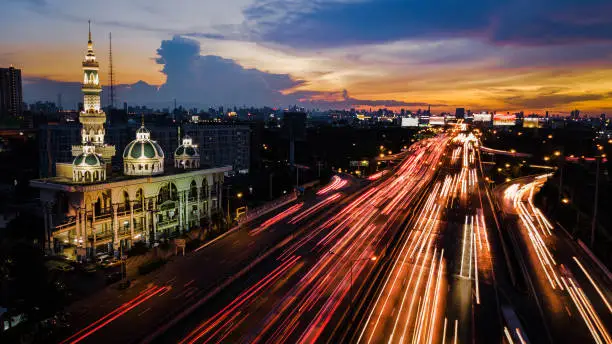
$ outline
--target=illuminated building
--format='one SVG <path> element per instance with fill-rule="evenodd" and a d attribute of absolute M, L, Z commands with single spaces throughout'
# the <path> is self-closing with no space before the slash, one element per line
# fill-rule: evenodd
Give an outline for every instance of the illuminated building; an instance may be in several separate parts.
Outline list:
<path fill-rule="evenodd" d="M 91 30 L 89 30 L 89 36 L 87 52 L 82 63 L 83 77 L 82 91 L 84 95 L 83 110 L 80 114 L 79 120 L 82 125 L 81 134 L 81 145 L 76 145 L 72 147 L 72 155 L 76 157 L 84 153 L 86 145 L 88 147 L 94 146 L 93 152 L 101 156 L 104 160 L 108 161 L 115 155 L 115 147 L 111 145 L 106 145 L 104 140 L 105 134 L 105 130 L 104 125 L 106 121 L 106 114 L 101 110 L 100 95 L 102 89 L 99 79 L 99 66 L 93 48 L 93 43 L 91 37 Z M 110 171 L 110 161 L 108 165 L 103 160 L 102 164 L 106 166 Z"/>
<path fill-rule="evenodd" d="M 419 119 L 415 117 L 402 117 L 401 122 L 401 126 L 404 127 L 418 127 L 419 125 Z"/>
<path fill-rule="evenodd" d="M 491 122 L 492 120 L 492 115 L 488 113 L 484 112 L 476 114 L 473 115 L 473 121 L 476 122 Z"/>
<path fill-rule="evenodd" d="M 536 117 L 527 117 L 523 119 L 523 127 L 526 128 L 539 128 L 541 127 L 540 123 L 540 119 Z"/>
<path fill-rule="evenodd" d="M 73 163 L 56 163 L 56 175 L 50 178 L 31 180 L 30 185 L 39 189 L 45 229 L 45 249 L 51 254 L 61 253 L 72 259 L 82 260 L 91 259 L 99 253 L 107 253 L 119 256 L 132 246 L 134 242 L 141 241 L 149 244 L 168 239 L 201 224 L 214 213 L 221 210 L 222 188 L 225 173 L 231 170 L 231 166 L 202 169 L 193 160 L 197 159 L 197 151 L 189 157 L 178 149 L 175 158 L 183 162 L 191 161 L 190 165 L 164 166 L 165 157 L 162 147 L 153 139 L 149 130 L 142 125 L 136 132 L 136 138 L 127 144 L 121 156 L 123 160 L 122 171 L 112 174 L 111 159 L 115 154 L 115 146 L 105 144 L 105 133 L 106 116 L 100 107 L 99 65 L 96 61 L 90 32 L 87 54 L 83 63 L 83 77 L 84 109 L 80 114 L 81 130 L 81 144 L 72 147 Z M 186 150 L 193 147 L 189 138 L 185 137 L 182 147 Z"/>
<path fill-rule="evenodd" d="M 124 167 L 124 174 L 127 175 L 137 176 L 142 175 L 156 175 L 164 173 L 164 152 L 158 143 L 150 139 L 151 133 L 145 128 L 144 124 L 136 131 L 136 139 L 131 142 L 125 147 L 123 155 Z"/>
<path fill-rule="evenodd" d="M 514 126 L 516 123 L 516 115 L 512 114 L 495 114 L 493 117 L 493 125 L 496 126 Z"/>
<path fill-rule="evenodd" d="M 199 168 L 200 164 L 200 157 L 198 152 L 197 145 L 193 145 L 192 138 L 186 135 L 183 139 L 182 144 L 176 150 L 174 156 L 175 167 L 178 168 L 190 169 L 195 168 Z"/>
<path fill-rule="evenodd" d="M 446 124 L 446 120 L 444 116 L 431 116 L 429 120 L 429 124 L 432 125 L 440 125 L 442 126 Z"/>

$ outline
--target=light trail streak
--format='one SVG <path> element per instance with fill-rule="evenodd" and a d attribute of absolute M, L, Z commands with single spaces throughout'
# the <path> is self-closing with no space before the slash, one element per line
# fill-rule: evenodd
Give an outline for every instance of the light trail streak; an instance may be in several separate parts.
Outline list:
<path fill-rule="evenodd" d="M 516 328 L 515 330 L 518 338 L 521 344 L 527 344 L 523 337 L 519 328 Z"/>
<path fill-rule="evenodd" d="M 552 288 L 561 291 L 566 291 L 584 322 L 591 335 L 596 343 L 612 344 L 612 340 L 600 317 L 596 312 L 591 302 L 571 273 L 568 267 L 561 265 L 559 274 L 557 264 L 544 239 L 551 236 L 554 228 L 542 213 L 533 203 L 534 190 L 542 186 L 548 175 L 543 175 L 534 179 L 534 181 L 522 186 L 515 184 L 507 188 L 504 192 L 504 197 L 512 201 L 522 223 L 527 232 L 526 234 L 540 264 L 541 269 Z M 585 275 L 602 300 L 609 312 L 612 312 L 610 305 L 604 294 L 586 269 L 574 255 L 573 259 L 578 266 Z"/>
<path fill-rule="evenodd" d="M 454 344 L 457 344 L 458 342 L 458 321 L 456 318 L 455 322 L 454 331 Z"/>
<path fill-rule="evenodd" d="M 250 301 L 263 289 L 267 287 L 277 280 L 287 271 L 296 264 L 300 258 L 299 256 L 295 256 L 280 265 L 273 271 L 260 280 L 255 284 L 246 290 L 237 297 L 229 304 L 215 315 L 198 326 L 179 342 L 179 344 L 190 343 L 194 343 L 217 327 L 222 322 L 229 318 L 235 317 L 236 315 L 235 311 L 241 307 L 244 304 Z"/>
<path fill-rule="evenodd" d="M 603 343 L 599 335 L 596 330 L 592 321 L 586 312 L 582 303 L 580 299 L 577 295 L 575 290 L 574 290 L 566 283 L 565 278 L 562 277 L 562 281 L 566 288 L 571 298 L 582 317 L 584 321 L 592 336 L 596 343 Z"/>
<path fill-rule="evenodd" d="M 542 236 L 547 234 L 543 228 L 538 228 L 534 222 L 533 217 L 522 200 L 526 195 L 530 200 L 533 196 L 533 191 L 537 183 L 544 182 L 541 180 L 520 187 L 517 185 L 516 189 L 512 188 L 512 192 L 505 190 L 505 197 L 512 199 L 514 206 L 518 213 L 520 219 L 524 226 L 528 231 L 528 235 L 541 266 L 552 288 L 555 289 L 558 287 L 562 290 L 563 286 L 560 282 L 558 275 L 554 268 L 556 263 Z"/>
<path fill-rule="evenodd" d="M 323 195 L 331 191 L 339 190 L 340 189 L 344 187 L 348 182 L 348 181 L 338 176 L 333 176 L 332 179 L 331 183 L 326 186 L 318 191 L 316 195 Z"/>
<path fill-rule="evenodd" d="M 475 286 L 476 296 L 476 300 L 477 304 L 480 304 L 479 279 L 478 281 L 478 263 L 477 251 L 478 251 L 475 246 L 476 246 L 476 242 L 475 240 L 473 241 L 474 263 Z M 473 233 L 473 236 L 476 237 L 476 233 Z"/>
<path fill-rule="evenodd" d="M 511 332 L 509 332 L 507 327 L 504 327 L 504 333 L 506 337 L 507 341 L 508 339 L 509 344 L 514 344 L 514 342 L 510 333 Z"/>
<path fill-rule="evenodd" d="M 388 172 L 387 170 L 383 170 L 383 171 L 378 172 L 374 174 L 373 174 L 367 178 L 368 180 L 373 181 L 380 179 L 383 176 Z"/>
<path fill-rule="evenodd" d="M 292 218 L 289 222 L 291 224 L 295 224 L 310 216 L 316 212 L 332 203 L 337 200 L 341 197 L 341 193 L 336 193 L 319 202 L 302 213 Z"/>
<path fill-rule="evenodd" d="M 290 262 L 297 251 L 310 244 L 310 251 L 316 258 L 304 273 L 290 283 L 291 287 L 280 295 L 275 295 L 276 300 L 266 316 L 258 316 L 255 327 L 249 324 L 249 337 L 239 340 L 230 335 L 227 340 L 255 343 L 284 343 L 288 342 L 305 343 L 317 342 L 335 314 L 352 300 L 346 296 L 353 293 L 353 284 L 360 280 L 367 271 L 372 271 L 373 263 L 370 259 L 391 230 L 397 230 L 409 214 L 409 209 L 433 179 L 436 173 L 431 167 L 437 165 L 441 158 L 449 138 L 443 135 L 411 146 L 407 157 L 393 170 L 393 174 L 377 183 L 372 183 L 358 196 L 338 209 L 330 218 L 319 225 L 304 224 L 304 235 L 288 246 L 277 259 L 282 264 Z M 427 217 L 421 214 L 420 234 L 408 235 L 411 243 L 418 242 L 419 261 L 427 262 L 420 274 L 426 275 L 419 280 L 419 289 L 428 288 L 427 297 L 423 297 L 419 311 L 411 316 L 412 321 L 417 318 L 425 320 L 420 330 L 422 339 L 437 326 L 439 312 L 433 312 L 435 303 L 442 304 L 445 292 L 443 273 L 445 263 L 439 252 L 433 258 L 435 233 L 442 207 L 432 198 L 427 211 Z M 238 312 L 246 314 L 252 299 L 270 293 L 263 288 L 254 295 L 242 296 L 215 316 L 196 328 L 183 342 L 190 343 L 202 340 Z M 301 216 L 310 212 L 311 208 L 299 215 L 295 215 L 290 222 L 296 223 L 306 218 Z M 407 242 L 403 244 L 405 260 L 409 260 Z M 436 193 L 441 189 L 439 184 Z"/>
<path fill-rule="evenodd" d="M 282 220 L 300 210 L 304 203 L 303 202 L 294 205 L 273 217 L 269 219 L 264 222 L 258 227 L 250 231 L 249 235 L 253 236 L 258 234 L 265 230 L 272 225 Z"/>
<path fill-rule="evenodd" d="M 605 296 L 599 287 L 588 272 L 576 257 L 574 255 L 573 259 L 582 271 L 587 277 L 600 296 L 602 300 L 607 307 L 610 313 L 611 312 L 612 314 L 612 308 L 610 304 Z"/>
<path fill-rule="evenodd" d="M 433 185 L 421 208 L 417 210 L 410 233 L 398 248 L 399 252 L 378 292 L 360 331 L 357 342 L 370 343 L 378 342 L 395 343 L 429 343 L 436 342 L 442 337 L 445 343 L 448 319 L 441 310 L 445 296 L 448 291 L 443 285 L 445 278 L 443 253 L 439 251 L 437 239 L 442 213 L 456 197 L 465 202 L 478 185 L 478 176 L 473 165 L 475 161 L 474 140 L 465 137 L 452 139 L 461 146 L 452 149 L 452 154 L 446 164 L 454 165 L 461 160 L 459 173 L 440 175 L 440 181 Z M 478 209 L 476 215 L 466 215 L 464 227 L 460 276 L 471 280 L 473 272 L 475 275 L 476 303 L 480 303 L 479 252 L 491 252 L 482 209 Z M 458 328 L 452 340 L 458 342 Z M 458 327 L 458 319 L 454 325 Z"/>
<path fill-rule="evenodd" d="M 447 324 L 447 320 L 448 320 L 445 316 L 444 320 L 444 324 L 443 329 L 442 339 L 441 343 L 444 344 L 446 343 L 446 338 Z"/>
<path fill-rule="evenodd" d="M 166 291 L 171 287 L 167 286 L 151 286 L 143 291 L 137 296 L 89 325 L 61 342 L 62 343 L 77 343 L 81 341 L 123 315 L 149 299 L 163 291 Z"/>

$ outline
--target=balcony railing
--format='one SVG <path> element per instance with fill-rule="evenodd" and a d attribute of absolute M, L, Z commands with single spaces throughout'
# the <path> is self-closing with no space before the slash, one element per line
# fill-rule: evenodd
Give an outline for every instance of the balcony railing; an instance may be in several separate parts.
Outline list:
<path fill-rule="evenodd" d="M 157 223 L 157 228 L 165 227 L 170 226 L 177 225 L 178 223 L 178 216 L 172 219 L 166 219 Z"/>
<path fill-rule="evenodd" d="M 70 227 L 76 225 L 76 221 L 74 220 L 66 223 L 64 223 L 55 227 L 54 231 L 61 231 Z"/>
<path fill-rule="evenodd" d="M 113 213 L 111 212 L 104 212 L 102 213 L 94 215 L 96 220 L 101 220 L 106 219 L 112 217 Z"/>

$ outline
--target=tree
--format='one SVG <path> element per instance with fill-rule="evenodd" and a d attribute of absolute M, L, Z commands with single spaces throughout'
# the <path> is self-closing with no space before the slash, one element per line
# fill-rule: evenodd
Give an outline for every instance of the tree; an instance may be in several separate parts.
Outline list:
<path fill-rule="evenodd" d="M 9 223 L 7 228 L 0 238 L 0 263 L 1 283 L 0 304 L 9 309 L 9 313 L 15 315 L 24 313 L 30 321 L 36 321 L 48 317 L 59 310 L 63 302 L 63 296 L 61 291 L 63 284 L 59 279 L 48 271 L 45 265 L 45 258 L 41 249 L 38 244 L 41 236 L 36 229 L 42 227 L 36 217 L 21 215 Z"/>

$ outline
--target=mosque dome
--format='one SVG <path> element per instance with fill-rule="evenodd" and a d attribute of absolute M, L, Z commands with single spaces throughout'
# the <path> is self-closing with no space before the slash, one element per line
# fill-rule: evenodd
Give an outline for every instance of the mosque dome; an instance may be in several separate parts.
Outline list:
<path fill-rule="evenodd" d="M 183 139 L 181 144 L 175 151 L 174 155 L 175 167 L 180 168 L 186 169 L 199 168 L 200 164 L 200 157 L 197 145 L 193 145 L 193 141 L 192 138 L 186 135 Z"/>
<path fill-rule="evenodd" d="M 77 183 L 87 183 L 104 181 L 106 178 L 106 165 L 103 159 L 95 151 L 95 146 L 88 142 L 87 144 L 83 145 L 83 152 L 75 157 L 72 164 L 73 170 L 73 181 Z"/>
<path fill-rule="evenodd" d="M 149 130 L 142 126 L 136 131 L 136 139 L 129 143 L 125 148 L 123 153 L 124 169 L 124 174 L 129 175 L 156 175 L 164 172 L 164 153 L 160 145 L 155 141 L 151 140 Z"/>

